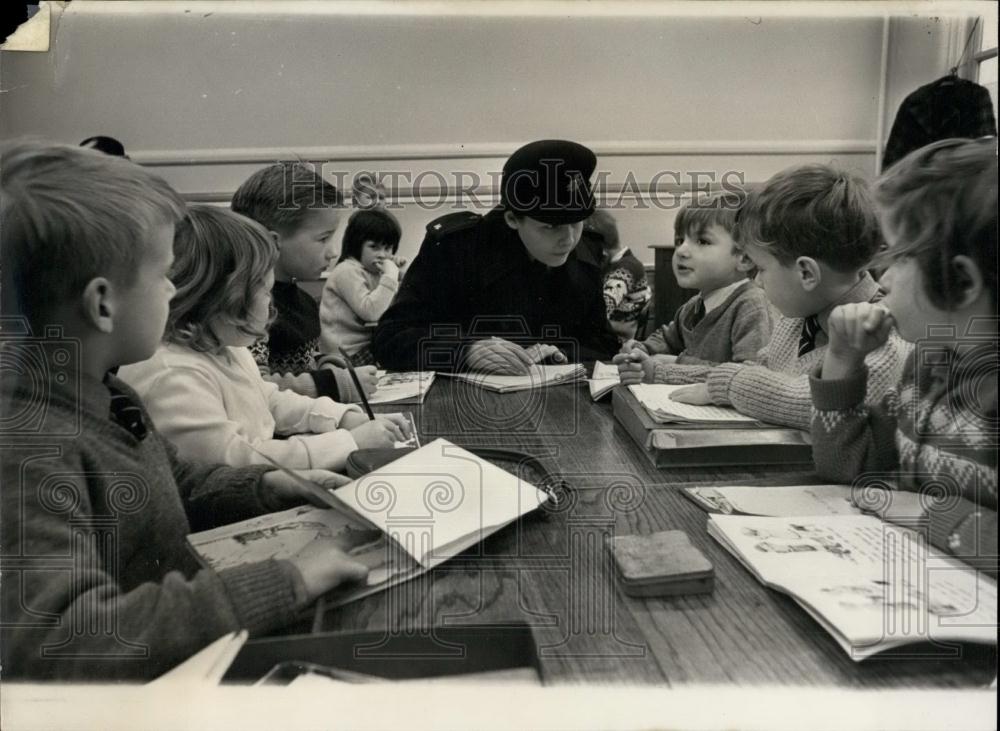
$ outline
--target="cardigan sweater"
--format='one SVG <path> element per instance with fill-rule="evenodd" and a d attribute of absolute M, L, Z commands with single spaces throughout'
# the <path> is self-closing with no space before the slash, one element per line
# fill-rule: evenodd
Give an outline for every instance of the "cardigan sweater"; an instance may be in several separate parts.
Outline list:
<path fill-rule="evenodd" d="M 930 498 L 948 495 L 946 501 L 927 500 L 931 544 L 957 555 L 996 576 L 997 570 L 997 398 L 995 380 L 990 394 L 979 390 L 979 380 L 983 373 L 997 373 L 996 341 L 976 345 L 959 355 L 946 346 L 920 347 L 908 358 L 901 384 L 887 390 L 877 402 L 865 402 L 868 369 L 837 380 L 820 379 L 821 366 L 809 377 L 813 403 L 812 432 L 817 472 L 827 478 L 850 484 L 867 478 L 889 483 L 898 489 L 924 493 Z M 960 531 L 965 520 L 972 516 L 972 524 Z"/>
<path fill-rule="evenodd" d="M 731 405 L 741 412 L 763 422 L 808 430 L 811 422 L 812 408 L 808 374 L 824 360 L 828 340 L 824 331 L 817 335 L 815 349 L 799 357 L 798 349 L 804 318 L 779 317 L 774 327 L 770 343 L 757 359 L 758 364 L 725 363 L 711 368 L 707 376 L 707 384 L 711 400 L 717 405 Z M 867 402 L 876 401 L 899 382 L 910 347 L 893 329 L 885 344 L 868 354 L 865 360 L 869 370 Z M 876 301 L 882 296 L 877 283 L 866 272 L 848 292 L 818 315 L 826 314 L 840 303 Z"/>
<path fill-rule="evenodd" d="M 272 560 L 216 571 L 201 567 L 188 548 L 186 534 L 262 514 L 281 506 L 268 504 L 260 479 L 267 467 L 232 468 L 215 465 L 200 467 L 178 459 L 175 451 L 153 428 L 147 412 L 142 415 L 148 431 L 141 440 L 109 417 L 110 385 L 142 404 L 126 385 L 109 374 L 106 382 L 74 374 L 62 384 L 45 372 L 37 379 L 6 374 L 1 385 L 4 414 L 36 414 L 39 419 L 20 432 L 8 422 L 4 428 L 0 464 L 2 475 L 2 540 L 4 561 L 0 640 L 4 678 L 87 680 L 154 678 L 228 632 L 244 628 L 260 636 L 294 620 L 303 604 L 297 594 L 298 571 L 288 562 Z M 39 384 L 45 396 L 44 409 L 38 409 Z"/>
<path fill-rule="evenodd" d="M 357 444 L 349 431 L 337 428 L 343 415 L 349 411 L 360 411 L 359 407 L 339 404 L 326 397 L 310 398 L 278 387 L 262 378 L 247 348 L 226 347 L 220 354 L 198 352 L 184 346 L 170 343 L 161 345 L 149 360 L 121 368 L 118 375 L 140 394 L 159 431 L 177 447 L 182 458 L 203 463 L 220 462 L 234 466 L 268 463 L 260 452 L 292 469 L 315 468 L 341 470 Z M 275 439 L 275 434 L 288 435 L 286 439 Z"/>
<path fill-rule="evenodd" d="M 328 277 L 322 293 L 320 315 L 322 329 L 321 338 L 321 350 L 328 354 L 338 354 L 341 347 L 351 355 L 371 345 L 374 330 L 365 323 L 377 322 L 393 300 L 399 285 L 398 278 L 387 274 L 377 275 L 368 272 L 357 259 L 346 259 L 336 265 Z"/>
<path fill-rule="evenodd" d="M 754 361 L 769 341 L 772 325 L 772 309 L 762 289 L 748 280 L 732 290 L 718 306 L 708 310 L 700 322 L 695 325 L 693 319 L 702 299 L 701 295 L 694 296 L 683 305 L 669 324 L 660 328 L 643 343 L 650 354 L 673 354 L 678 356 L 675 363 L 655 363 L 653 381 L 657 383 L 679 384 L 703 382 L 714 365 L 721 363 Z"/>

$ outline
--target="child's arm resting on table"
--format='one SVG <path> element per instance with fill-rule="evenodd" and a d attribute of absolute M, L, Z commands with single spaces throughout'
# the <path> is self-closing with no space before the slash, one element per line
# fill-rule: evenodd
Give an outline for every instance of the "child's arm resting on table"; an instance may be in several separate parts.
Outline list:
<path fill-rule="evenodd" d="M 895 469 L 899 463 L 895 440 L 898 393 L 891 388 L 877 405 L 867 406 L 865 402 L 868 378 L 865 356 L 885 344 L 892 326 L 891 316 L 885 308 L 868 303 L 855 303 L 835 308 L 828 321 L 828 333 L 830 340 L 823 363 L 809 379 L 813 408 L 811 423 L 814 459 L 818 473 L 826 478 L 849 483 L 864 472 L 885 472 Z"/>

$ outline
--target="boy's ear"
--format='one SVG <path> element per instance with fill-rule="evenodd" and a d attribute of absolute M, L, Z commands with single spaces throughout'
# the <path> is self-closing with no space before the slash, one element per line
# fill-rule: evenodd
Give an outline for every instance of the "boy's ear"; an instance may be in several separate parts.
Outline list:
<path fill-rule="evenodd" d="M 793 265 L 800 278 L 800 282 L 804 290 L 808 292 L 816 289 L 822 281 L 822 270 L 818 262 L 813 257 L 798 257 Z"/>
<path fill-rule="evenodd" d="M 980 268 L 974 260 L 965 255 L 957 255 L 952 259 L 951 264 L 957 286 L 956 294 L 958 298 L 955 303 L 956 307 L 964 308 L 972 305 L 982 296 L 985 284 Z"/>
<path fill-rule="evenodd" d="M 741 272 L 751 272 L 755 267 L 753 262 L 745 252 L 739 251 L 741 252 L 737 252 L 738 257 L 736 269 Z"/>
<path fill-rule="evenodd" d="M 518 221 L 517 219 L 511 211 L 504 211 L 504 219 L 507 224 L 511 229 L 516 230 L 519 228 Z"/>
<path fill-rule="evenodd" d="M 82 314 L 85 321 L 99 331 L 108 334 L 112 332 L 115 312 L 115 305 L 113 301 L 113 285 L 105 277 L 97 277 L 87 283 L 81 295 Z"/>
<path fill-rule="evenodd" d="M 276 246 L 280 250 L 281 248 L 281 236 L 277 232 L 273 230 L 269 230 L 269 233 Z"/>

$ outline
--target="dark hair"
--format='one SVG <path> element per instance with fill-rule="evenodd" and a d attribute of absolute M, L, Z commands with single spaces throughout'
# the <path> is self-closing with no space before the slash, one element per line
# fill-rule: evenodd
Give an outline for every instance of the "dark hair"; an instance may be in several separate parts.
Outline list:
<path fill-rule="evenodd" d="M 769 252 L 784 266 L 790 266 L 799 256 L 811 257 L 840 272 L 854 272 L 865 268 L 882 245 L 881 232 L 868 186 L 861 178 L 827 165 L 813 164 L 789 168 L 774 175 L 760 188 L 750 192 L 744 206 L 740 209 L 736 237 L 741 244 L 759 247 Z"/>
<path fill-rule="evenodd" d="M 944 309 L 953 308 L 961 291 L 953 264 L 954 256 L 964 255 L 976 261 L 996 306 L 997 280 L 997 181 L 998 175 L 997 138 L 949 139 L 936 142 L 914 151 L 895 164 L 876 181 L 874 193 L 883 226 L 893 245 L 879 258 L 882 265 L 908 256 L 916 259 L 925 283 L 928 297 L 935 306 Z"/>
<path fill-rule="evenodd" d="M 35 327 L 52 308 L 80 295 L 89 281 L 101 275 L 128 287 L 134 280 L 151 234 L 157 226 L 175 223 L 185 217 L 185 201 L 161 178 L 123 158 L 80 147 L 21 141 L 1 148 L 2 174 L 0 181 L 0 218 L 3 308 L 5 314 L 23 316 Z"/>
<path fill-rule="evenodd" d="M 311 210 L 342 207 L 344 203 L 343 196 L 335 186 L 327 181 L 310 166 L 300 162 L 281 162 L 259 170 L 240 185 L 233 197 L 230 207 L 233 211 L 256 221 L 268 229 L 285 235 L 292 234 L 302 223 Z"/>
<path fill-rule="evenodd" d="M 228 316 L 243 333 L 259 338 L 266 334 L 248 325 L 255 287 L 264 280 L 277 261 L 278 250 L 269 232 L 256 222 L 221 207 L 208 205 L 191 205 L 187 219 L 177 227 L 174 243 L 175 260 L 169 276 L 177 290 L 171 303 L 164 341 L 182 344 L 199 352 L 219 352 L 223 346 L 211 329 L 210 320 L 219 315 Z"/>
<path fill-rule="evenodd" d="M 680 210 L 674 222 L 674 228 L 675 238 L 680 238 L 689 233 L 697 235 L 702 233 L 712 225 L 718 225 L 733 236 L 736 228 L 737 216 L 746 199 L 746 193 L 728 191 L 713 195 L 704 200 L 696 198 L 689 204 Z"/>
<path fill-rule="evenodd" d="M 373 208 L 360 210 L 351 215 L 344 233 L 341 248 L 341 255 L 337 263 L 350 259 L 360 260 L 363 246 L 366 241 L 372 241 L 378 244 L 388 245 L 391 249 L 393 254 L 397 252 L 401 237 L 401 228 L 396 218 L 385 209 Z"/>

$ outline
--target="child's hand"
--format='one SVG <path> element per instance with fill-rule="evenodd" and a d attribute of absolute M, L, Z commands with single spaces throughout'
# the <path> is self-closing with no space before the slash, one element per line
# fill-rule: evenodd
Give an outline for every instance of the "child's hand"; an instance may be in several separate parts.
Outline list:
<path fill-rule="evenodd" d="M 309 543 L 288 560 L 300 573 L 307 597 L 310 602 L 330 590 L 343 583 L 362 581 L 368 576 L 368 568 L 359 562 L 349 557 L 346 553 L 356 546 L 347 542 L 355 532 L 363 535 L 364 531 L 348 531 L 344 538 L 336 539 L 325 537 L 318 537 Z M 366 536 L 352 540 L 365 540 Z"/>
<path fill-rule="evenodd" d="M 287 474 L 279 470 L 274 470 L 263 475 L 262 481 L 267 490 L 268 502 L 276 505 L 279 510 L 283 506 L 290 507 L 307 502 L 318 507 L 328 507 L 327 503 L 323 502 L 321 498 Z M 337 473 L 326 470 L 314 469 L 294 470 L 301 479 L 311 482 L 325 490 L 331 490 L 349 483 L 351 479 Z"/>
<path fill-rule="evenodd" d="M 713 403 L 708 390 L 707 384 L 702 383 L 682 387 L 672 392 L 670 396 L 671 400 L 692 405 L 710 405 Z"/>
<path fill-rule="evenodd" d="M 843 305 L 834 308 L 829 317 L 827 325 L 829 344 L 824 359 L 822 377 L 826 379 L 839 379 L 861 368 L 866 355 L 886 342 L 894 322 L 891 313 L 882 304 L 863 302 Z"/>
<path fill-rule="evenodd" d="M 392 279 L 398 279 L 400 271 L 398 266 L 392 257 L 381 260 L 376 264 L 381 272 L 382 276 L 386 276 Z"/>
<path fill-rule="evenodd" d="M 885 344 L 894 321 L 887 307 L 876 303 L 860 302 L 841 305 L 832 310 L 828 322 L 829 350 L 848 356 L 852 355 L 861 361 L 868 353 Z"/>
<path fill-rule="evenodd" d="M 619 353 L 613 357 L 613 363 L 618 365 L 619 377 L 623 385 L 629 385 L 652 381 L 653 373 L 653 362 L 648 354 L 643 350 L 634 350 L 628 353 Z"/>
<path fill-rule="evenodd" d="M 359 448 L 364 449 L 393 448 L 397 442 L 403 442 L 407 440 L 401 427 L 387 416 L 383 415 L 350 429 L 352 435 Z"/>
<path fill-rule="evenodd" d="M 525 349 L 525 351 L 531 359 L 533 363 L 541 363 L 548 360 L 556 364 L 562 364 L 567 362 L 566 356 L 558 347 L 547 344 L 535 344 Z"/>
<path fill-rule="evenodd" d="M 477 341 L 466 349 L 466 363 L 469 369 L 477 372 L 501 375 L 526 375 L 533 362 L 529 353 L 519 345 L 503 339 L 494 337 Z"/>
<path fill-rule="evenodd" d="M 648 353 L 648 349 L 643 342 L 633 339 L 628 339 L 622 346 L 619 352 L 622 354 L 628 354 L 635 350 L 637 350 Z"/>
<path fill-rule="evenodd" d="M 362 387 L 366 395 L 370 395 L 376 392 L 378 382 L 377 367 L 373 365 L 360 366 L 355 368 L 355 372 Z"/>

